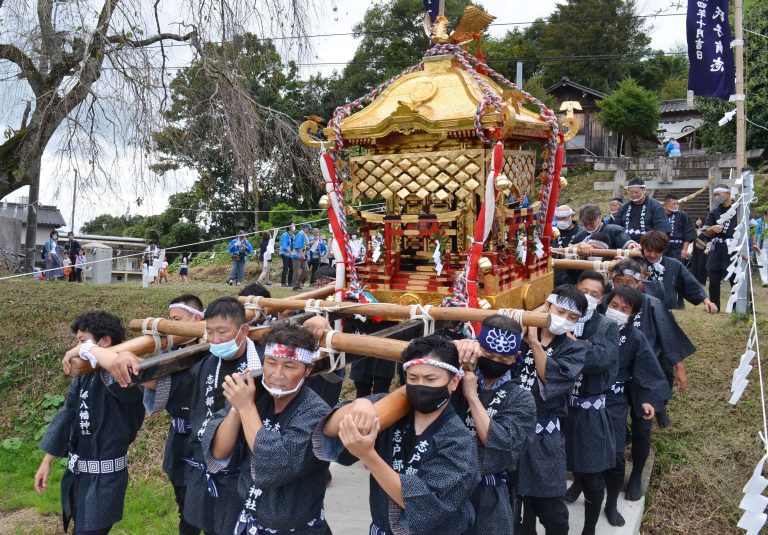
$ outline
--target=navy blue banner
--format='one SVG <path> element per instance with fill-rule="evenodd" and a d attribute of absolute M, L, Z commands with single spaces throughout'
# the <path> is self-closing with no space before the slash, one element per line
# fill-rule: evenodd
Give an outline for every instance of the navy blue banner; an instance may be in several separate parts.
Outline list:
<path fill-rule="evenodd" d="M 735 90 L 735 80 L 734 57 L 730 45 L 732 38 L 728 17 L 729 7 L 729 0 L 688 0 L 687 21 L 686 19 L 689 63 L 689 78 L 688 89 L 693 91 L 695 95 L 715 97 L 727 100 Z"/>
<path fill-rule="evenodd" d="M 424 0 L 424 9 L 429 15 L 431 22 L 435 23 L 434 22 L 439 13 L 439 0 Z"/>

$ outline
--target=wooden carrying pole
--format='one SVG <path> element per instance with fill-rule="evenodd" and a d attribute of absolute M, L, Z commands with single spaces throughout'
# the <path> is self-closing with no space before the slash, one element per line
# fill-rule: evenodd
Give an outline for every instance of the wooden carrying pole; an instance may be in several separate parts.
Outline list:
<path fill-rule="evenodd" d="M 609 272 L 618 262 L 618 260 L 608 262 L 604 261 L 574 260 L 570 259 L 553 259 L 553 268 L 558 269 L 587 270 L 593 270 L 599 272 Z"/>
<path fill-rule="evenodd" d="M 374 408 L 380 420 L 380 429 L 386 429 L 405 417 L 410 409 L 410 405 L 406 395 L 406 387 L 402 386 L 397 389 L 375 403 Z"/>
<path fill-rule="evenodd" d="M 642 257 L 642 252 L 638 249 L 605 249 L 591 248 L 589 254 L 583 256 L 589 256 L 607 258 L 637 258 Z M 568 255 L 575 255 L 580 256 L 577 247 L 573 246 L 574 247 L 558 248 L 552 248 L 550 252 Z"/>
<path fill-rule="evenodd" d="M 340 302 L 328 301 L 312 302 L 294 297 L 283 299 L 257 298 L 250 296 L 238 298 L 246 305 L 256 305 L 274 312 L 288 310 L 304 310 L 308 305 L 312 309 L 323 309 L 333 313 L 350 315 L 381 316 L 388 318 L 408 319 L 412 317 L 411 307 L 386 303 L 376 303 L 362 304 L 350 302 Z M 461 307 L 435 307 L 429 309 L 428 314 L 432 319 L 440 321 L 458 321 L 481 322 L 489 316 L 500 313 L 500 310 L 492 310 Z M 549 326 L 549 313 L 510 309 L 510 316 L 516 319 L 520 319 L 523 326 L 532 326 L 541 328 Z"/>

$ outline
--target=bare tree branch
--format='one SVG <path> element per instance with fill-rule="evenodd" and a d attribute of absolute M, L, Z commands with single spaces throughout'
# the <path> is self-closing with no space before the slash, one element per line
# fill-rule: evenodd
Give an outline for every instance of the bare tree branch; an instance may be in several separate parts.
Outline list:
<path fill-rule="evenodd" d="M 18 66 L 21 71 L 22 76 L 26 79 L 35 95 L 38 96 L 45 91 L 45 81 L 37 68 L 31 58 L 20 49 L 13 45 L 0 43 L 0 58 L 12 62 Z"/>
<path fill-rule="evenodd" d="M 138 40 L 130 39 L 123 35 L 113 35 L 108 37 L 107 42 L 114 44 L 118 44 L 135 48 L 141 48 L 166 40 L 184 42 L 192 40 L 196 34 L 194 31 L 188 33 L 183 35 L 172 33 L 163 33 L 144 39 Z"/>

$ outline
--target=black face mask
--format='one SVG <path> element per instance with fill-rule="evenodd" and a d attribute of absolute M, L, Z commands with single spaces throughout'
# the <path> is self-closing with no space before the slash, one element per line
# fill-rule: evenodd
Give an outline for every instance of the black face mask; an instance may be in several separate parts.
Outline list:
<path fill-rule="evenodd" d="M 514 364 L 514 361 L 510 364 L 499 362 L 484 357 L 478 359 L 477 366 L 485 378 L 495 379 L 503 376 L 507 371 L 511 369 Z"/>
<path fill-rule="evenodd" d="M 447 385 L 437 387 L 407 384 L 406 389 L 407 398 L 412 408 L 420 413 L 427 414 L 431 413 L 441 408 L 450 399 L 450 394 Z"/>

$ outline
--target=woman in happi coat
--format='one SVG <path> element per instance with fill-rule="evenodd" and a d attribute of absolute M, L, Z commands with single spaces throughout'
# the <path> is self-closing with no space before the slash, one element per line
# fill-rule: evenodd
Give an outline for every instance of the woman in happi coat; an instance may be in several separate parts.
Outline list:
<path fill-rule="evenodd" d="M 225 378 L 223 389 L 228 402 L 224 409 L 216 413 L 208 425 L 202 438 L 203 449 L 207 463 L 228 466 L 228 460 L 233 457 L 241 459 L 238 485 L 242 508 L 234 534 L 264 534 L 324 535 L 332 533 L 325 520 L 323 504 L 329 474 L 328 463 L 317 459 L 313 452 L 311 436 L 318 423 L 328 415 L 330 408 L 314 391 L 303 385 L 317 357 L 317 341 L 312 332 L 304 328 L 281 323 L 271 327 L 265 338 L 263 373 L 261 385 L 267 393 L 258 397 L 255 381 L 249 374 L 233 374 Z"/>
<path fill-rule="evenodd" d="M 631 404 L 633 417 L 651 422 L 657 410 L 664 411 L 665 402 L 671 397 L 671 392 L 659 363 L 641 332 L 628 319 L 640 311 L 643 300 L 642 294 L 639 290 L 620 284 L 606 299 L 605 316 L 619 326 L 619 369 L 615 381 L 606 397 L 607 412 L 613 423 L 616 461 L 615 467 L 604 471 L 607 493 L 605 513 L 611 526 L 623 526 L 626 522 L 617 507 L 617 500 L 625 475 L 625 453 L 628 409 Z"/>
<path fill-rule="evenodd" d="M 519 385 L 519 368 L 517 361 L 521 351 L 522 329 L 517 321 L 502 315 L 493 315 L 484 320 L 477 338 L 482 352 L 474 372 L 466 372 L 459 389 L 453 394 L 452 401 L 456 412 L 476 439 L 481 482 L 471 497 L 477 517 L 474 532 L 483 535 L 511 535 L 514 531 L 515 516 L 511 505 L 509 484 L 516 476 L 519 458 L 524 444 L 534 432 L 536 420 L 536 410 L 532 394 Z"/>
<path fill-rule="evenodd" d="M 449 398 L 458 387 L 463 373 L 459 368 L 459 353 L 454 343 L 438 334 L 412 340 L 402 356 L 406 379 L 406 393 L 411 409 L 406 416 L 387 429 L 382 429 L 373 405 L 383 394 L 358 399 L 337 409 L 316 431 L 314 438 L 316 455 L 321 459 L 332 460 L 348 466 L 361 459 L 370 473 L 370 503 L 372 522 L 369 533 L 373 535 L 433 535 L 439 533 L 461 534 L 470 533 L 475 520 L 475 513 L 470 498 L 480 479 L 474 438 L 456 414 Z"/>
<path fill-rule="evenodd" d="M 547 535 L 559 535 L 569 533 L 568 510 L 563 498 L 566 488 L 566 461 L 565 438 L 561 431 L 560 418 L 566 417 L 568 401 L 577 379 L 583 368 L 586 352 L 584 344 L 576 339 L 571 332 L 579 318 L 587 311 L 588 304 L 584 294 L 572 285 L 560 285 L 548 296 L 545 308 L 551 315 L 551 325 L 542 329 L 528 327 L 522 349 L 524 359 L 521 375 L 521 385 L 533 394 L 537 415 L 535 433 L 527 442 L 519 464 L 518 494 L 523 500 L 522 534 L 535 535 L 537 517 L 545 528 Z"/>

